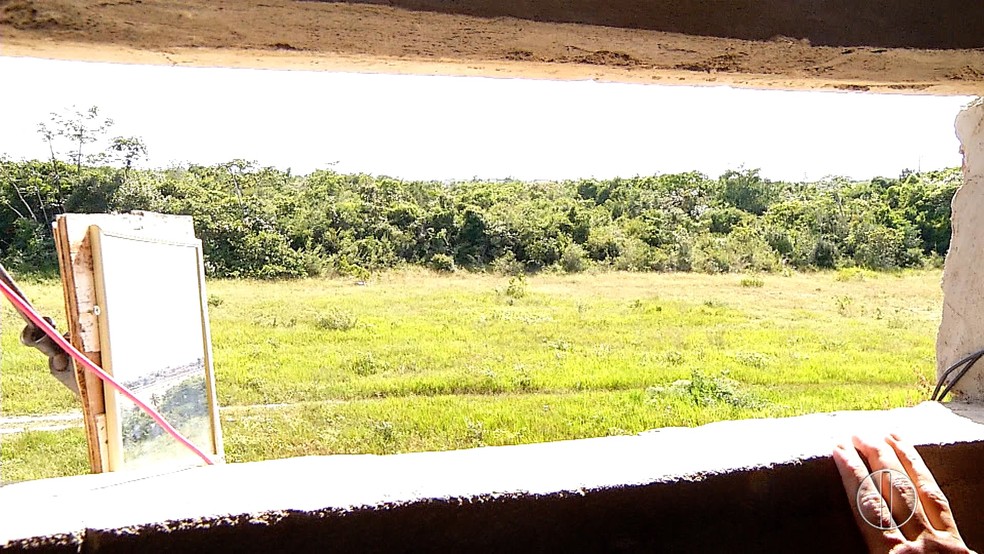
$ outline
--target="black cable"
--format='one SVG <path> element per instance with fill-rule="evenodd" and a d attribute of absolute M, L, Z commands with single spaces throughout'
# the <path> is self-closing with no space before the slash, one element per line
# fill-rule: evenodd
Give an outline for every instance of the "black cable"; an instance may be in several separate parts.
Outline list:
<path fill-rule="evenodd" d="M 956 384 L 974 365 L 978 361 L 984 356 L 984 350 L 980 350 L 967 356 L 953 364 L 944 371 L 939 378 L 931 398 L 932 401 L 942 401 L 945 396 L 949 393 Z M 949 376 L 958 369 L 960 370 L 953 379 L 948 380 Z"/>
<path fill-rule="evenodd" d="M 935 400 L 945 380 L 955 369 L 964 364 L 976 356 L 978 353 L 973 353 L 953 364 L 949 368 L 943 372 L 939 378 L 935 389 L 931 397 L 932 400 Z"/>
<path fill-rule="evenodd" d="M 940 394 L 939 399 L 942 400 L 952 389 L 963 376 L 972 368 L 974 364 L 984 356 L 984 352 L 980 352 L 968 361 L 955 377 L 950 381 Z"/>

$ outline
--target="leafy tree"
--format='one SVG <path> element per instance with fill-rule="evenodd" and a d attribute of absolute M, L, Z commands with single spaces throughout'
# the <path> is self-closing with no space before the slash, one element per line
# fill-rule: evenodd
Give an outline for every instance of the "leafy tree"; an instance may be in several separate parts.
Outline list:
<path fill-rule="evenodd" d="M 769 181 L 761 178 L 758 169 L 753 170 L 727 171 L 721 176 L 720 181 L 722 189 L 720 199 L 725 204 L 758 216 L 764 214 L 776 197 L 776 187 Z"/>
<path fill-rule="evenodd" d="M 128 179 L 130 171 L 135 163 L 147 156 L 147 147 L 139 137 L 127 137 L 117 136 L 112 139 L 107 150 L 115 155 L 116 161 L 122 163 L 124 171 L 124 180 Z"/>

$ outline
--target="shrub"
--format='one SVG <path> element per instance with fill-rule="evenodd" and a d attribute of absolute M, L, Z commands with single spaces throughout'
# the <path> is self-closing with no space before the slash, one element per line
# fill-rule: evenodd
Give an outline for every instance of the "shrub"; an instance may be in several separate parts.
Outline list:
<path fill-rule="evenodd" d="M 846 268 L 838 269 L 835 278 L 836 281 L 841 282 L 848 282 L 855 281 L 860 282 L 865 281 L 866 271 L 860 268 Z"/>
<path fill-rule="evenodd" d="M 743 277 L 740 281 L 740 286 L 748 288 L 760 288 L 764 286 L 764 282 L 762 279 L 755 277 Z"/>
<path fill-rule="evenodd" d="M 458 269 L 452 256 L 445 254 L 435 254 L 430 259 L 428 265 L 437 272 L 453 273 Z"/>
<path fill-rule="evenodd" d="M 353 328 L 358 324 L 358 319 L 356 315 L 350 312 L 339 309 L 333 309 L 317 317 L 315 321 L 315 326 L 320 329 L 324 330 L 339 331 L 345 331 Z"/>
<path fill-rule="evenodd" d="M 834 298 L 837 305 L 837 310 L 840 315 L 845 317 L 849 317 L 853 316 L 853 299 L 848 296 L 839 296 Z"/>
<path fill-rule="evenodd" d="M 525 268 L 523 263 L 517 260 L 513 252 L 508 250 L 507 252 L 495 260 L 492 264 L 492 271 L 498 274 L 513 276 L 523 275 L 525 272 Z"/>
<path fill-rule="evenodd" d="M 927 269 L 943 269 L 944 267 L 945 258 L 936 252 L 931 252 L 923 261 L 923 267 Z"/>
<path fill-rule="evenodd" d="M 135 210 L 158 211 L 165 210 L 165 203 L 164 198 L 156 184 L 146 179 L 138 178 L 125 181 L 112 193 L 109 203 L 112 210 L 124 213 Z"/>
<path fill-rule="evenodd" d="M 372 427 L 375 434 L 382 442 L 387 443 L 391 442 L 396 438 L 396 434 L 394 426 L 390 421 L 380 421 L 374 423 Z"/>
<path fill-rule="evenodd" d="M 577 273 L 582 272 L 587 269 L 588 265 L 585 251 L 579 244 L 571 244 L 563 251 L 560 263 L 563 270 L 568 273 Z"/>
<path fill-rule="evenodd" d="M 838 249 L 835 243 L 825 238 L 820 238 L 815 244 L 812 252 L 810 261 L 813 266 L 820 268 L 831 268 L 835 267 L 838 255 Z"/>
<path fill-rule="evenodd" d="M 707 273 L 723 273 L 728 272 L 732 269 L 731 262 L 731 257 L 727 249 L 727 239 L 723 238 L 709 237 L 705 237 L 697 244 L 696 254 L 694 258 L 694 269 L 700 272 Z"/>
<path fill-rule="evenodd" d="M 370 351 L 359 356 L 345 364 L 346 369 L 355 374 L 363 377 L 373 375 L 385 369 L 385 364 L 376 359 Z"/>
<path fill-rule="evenodd" d="M 667 257 L 661 250 L 652 247 L 640 240 L 635 238 L 631 238 L 626 240 L 623 244 L 621 253 L 615 261 L 614 266 L 615 269 L 628 271 L 658 271 L 664 269 L 667 261 Z"/>
<path fill-rule="evenodd" d="M 52 271 L 57 267 L 57 263 L 51 239 L 44 226 L 30 219 L 19 219 L 14 221 L 12 237 L 2 237 L 10 242 L 1 260 L 11 270 L 23 273 Z"/>
<path fill-rule="evenodd" d="M 620 256 L 623 238 L 621 233 L 616 227 L 596 227 L 591 229 L 586 244 L 587 255 L 594 261 L 607 261 L 614 260 Z"/>
<path fill-rule="evenodd" d="M 757 352 L 740 352 L 734 355 L 734 358 L 737 362 L 747 366 L 759 369 L 765 368 L 768 363 L 768 357 Z"/>
<path fill-rule="evenodd" d="M 709 273 L 722 273 L 734 271 L 758 271 L 771 272 L 780 268 L 781 262 L 777 254 L 755 228 L 739 227 L 726 237 L 714 236 L 705 236 L 700 240 L 694 262 L 695 269 Z"/>
<path fill-rule="evenodd" d="M 766 403 L 749 392 L 742 390 L 740 384 L 729 378 L 727 372 L 722 372 L 716 377 L 694 369 L 689 379 L 678 380 L 667 386 L 658 386 L 649 388 L 650 401 L 654 402 L 664 397 L 681 399 L 689 402 L 697 406 L 707 406 L 717 404 L 725 404 L 735 408 L 757 408 L 762 406 Z"/>
<path fill-rule="evenodd" d="M 728 234 L 744 220 L 750 217 L 747 213 L 740 209 L 733 207 L 724 207 L 709 210 L 703 216 L 709 223 L 709 231 L 718 234 Z"/>
<path fill-rule="evenodd" d="M 306 251 L 302 252 L 302 261 L 304 272 L 308 277 L 319 277 L 325 275 L 328 271 L 330 264 L 324 255 L 318 250 L 314 251 Z"/>
<path fill-rule="evenodd" d="M 515 299 L 521 299 L 527 295 L 527 283 L 524 276 L 520 275 L 510 279 L 507 287 L 505 290 L 505 295 L 510 298 Z"/>
<path fill-rule="evenodd" d="M 548 267 L 560 261 L 561 253 L 560 245 L 555 238 L 547 236 L 537 236 L 525 247 L 526 261 L 530 266 L 538 269 Z"/>
<path fill-rule="evenodd" d="M 663 353 L 661 357 L 664 362 L 671 365 L 678 365 L 682 364 L 685 360 L 684 356 L 681 352 L 674 350 Z"/>

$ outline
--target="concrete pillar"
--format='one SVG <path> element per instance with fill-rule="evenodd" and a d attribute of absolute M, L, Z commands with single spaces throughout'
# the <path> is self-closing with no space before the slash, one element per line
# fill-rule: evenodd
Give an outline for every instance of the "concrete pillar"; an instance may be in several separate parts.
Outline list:
<path fill-rule="evenodd" d="M 946 259 L 942 285 L 944 294 L 943 316 L 937 340 L 937 377 L 941 375 L 945 369 L 969 354 L 984 349 L 984 99 L 978 99 L 959 113 L 956 122 L 956 133 L 962 145 L 964 183 L 958 190 L 952 201 L 952 240 Z M 980 360 L 953 389 L 953 395 L 969 401 L 984 401 L 984 360 Z"/>

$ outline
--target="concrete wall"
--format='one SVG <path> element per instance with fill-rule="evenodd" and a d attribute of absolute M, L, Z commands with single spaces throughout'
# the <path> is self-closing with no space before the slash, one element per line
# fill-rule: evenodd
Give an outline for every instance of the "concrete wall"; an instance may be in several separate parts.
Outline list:
<path fill-rule="evenodd" d="M 824 0 L 701 0 L 695 1 L 605 0 L 351 0 L 349 3 L 383 4 L 411 9 L 492 17 L 507 16 L 540 21 L 579 23 L 751 40 L 768 40 L 778 36 L 807 39 L 814 45 L 934 48 L 976 48 L 984 46 L 984 3 L 961 0 Z"/>
<path fill-rule="evenodd" d="M 193 469 L 163 475 L 105 474 L 21 483 L 0 487 L 0 551 L 102 552 L 213 551 L 260 552 L 418 552 L 422 551 L 711 552 L 864 552 L 863 546 L 830 454 L 833 444 L 852 434 L 899 432 L 917 445 L 950 500 L 962 533 L 970 548 L 984 551 L 984 523 L 979 502 L 984 498 L 984 406 L 928 403 L 916 407 L 889 411 L 821 414 L 786 419 L 721 422 L 694 429 L 664 429 L 635 436 L 459 451 L 388 456 L 311 457 Z M 954 242 L 946 263 L 944 319 L 939 340 L 942 367 L 963 353 L 984 347 L 984 295 L 980 277 L 984 241 L 977 232 L 984 227 L 984 107 L 980 101 L 962 113 L 956 126 L 964 148 L 966 183 L 954 198 Z M 958 388 L 965 396 L 984 400 L 984 363 Z"/>
<path fill-rule="evenodd" d="M 974 352 L 984 349 L 984 100 L 979 99 L 959 114 L 956 123 L 956 131 L 962 145 L 964 182 L 952 200 L 952 235 L 950 249 L 946 259 L 943 280 L 944 301 L 942 322 L 937 340 L 938 375 L 957 361 Z M 984 401 L 984 361 L 980 361 L 954 388 L 954 394 L 969 400 Z"/>
<path fill-rule="evenodd" d="M 984 481 L 978 472 L 984 457 L 984 428 L 981 409 L 955 413 L 940 404 L 928 403 L 916 407 L 882 412 L 850 412 L 783 419 L 723 422 L 692 429 L 672 428 L 631 436 L 519 446 L 388 456 L 311 457 L 193 469 L 159 476 L 107 474 L 22 483 L 0 489 L 0 551 L 129 552 L 185 551 L 286 552 L 466 552 L 539 551 L 592 552 L 860 552 L 865 551 L 830 453 L 835 442 L 853 433 L 900 431 L 917 444 L 952 503 L 962 533 L 972 548 L 984 549 L 984 518 L 979 517 Z"/>

